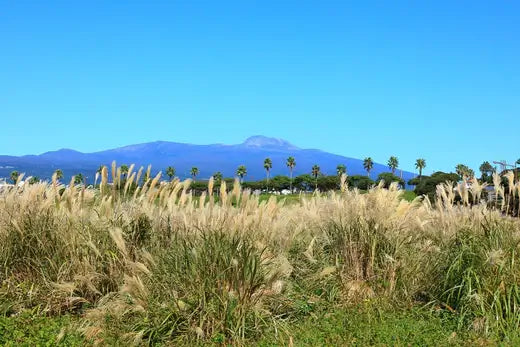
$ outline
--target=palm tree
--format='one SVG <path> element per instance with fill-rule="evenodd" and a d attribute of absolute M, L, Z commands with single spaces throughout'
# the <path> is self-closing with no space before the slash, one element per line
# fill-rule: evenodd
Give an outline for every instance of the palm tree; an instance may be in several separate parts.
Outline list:
<path fill-rule="evenodd" d="M 270 170 L 272 167 L 272 162 L 270 158 L 266 158 L 263 165 L 265 170 L 266 170 L 266 185 L 268 189 L 269 180 L 270 176 Z"/>
<path fill-rule="evenodd" d="M 84 180 L 84 176 L 80 173 L 78 173 L 78 174 L 74 176 L 74 184 L 79 184 L 83 183 Z"/>
<path fill-rule="evenodd" d="M 59 181 L 62 177 L 63 179 L 63 173 L 61 169 L 57 169 L 56 171 L 55 169 L 56 179 Z"/>
<path fill-rule="evenodd" d="M 363 162 L 363 166 L 364 168 L 367 172 L 367 176 L 370 178 L 370 171 L 372 170 L 373 166 L 373 161 L 371 157 L 366 157 Z"/>
<path fill-rule="evenodd" d="M 489 174 L 493 172 L 493 168 L 491 164 L 487 161 L 485 161 L 480 165 L 479 170 L 481 173 L 481 179 L 484 180 L 488 175 Z"/>
<path fill-rule="evenodd" d="M 317 190 L 317 179 L 320 172 L 320 167 L 316 164 L 314 165 L 313 166 L 311 171 L 313 178 L 314 176 L 315 182 L 315 190 Z"/>
<path fill-rule="evenodd" d="M 293 191 L 292 187 L 293 179 L 293 170 L 296 165 L 295 158 L 291 156 L 287 158 L 286 165 L 289 169 L 290 173 L 290 189 L 291 193 Z"/>
<path fill-rule="evenodd" d="M 40 182 L 40 178 L 37 176 L 32 176 L 31 178 L 30 176 L 29 183 L 30 185 L 35 184 L 39 182 Z"/>
<path fill-rule="evenodd" d="M 425 159 L 420 158 L 416 160 L 415 166 L 419 171 L 419 178 L 423 177 L 422 176 L 422 170 L 426 167 L 426 163 Z"/>
<path fill-rule="evenodd" d="M 472 178 L 474 175 L 474 171 L 470 168 L 467 166 L 463 164 L 458 164 L 455 169 L 456 169 L 456 173 L 460 176 L 461 179 L 465 177 Z"/>
<path fill-rule="evenodd" d="M 122 164 L 120 168 L 121 174 L 122 174 L 124 179 L 126 180 L 126 177 L 129 171 L 129 167 L 127 165 L 123 164 L 123 166 Z"/>
<path fill-rule="evenodd" d="M 175 175 L 175 171 L 176 172 L 174 167 L 170 166 L 169 165 L 166 169 L 166 175 L 170 178 L 170 182 Z"/>
<path fill-rule="evenodd" d="M 192 176 L 193 180 L 194 182 L 196 177 L 199 173 L 199 169 L 196 167 L 192 167 L 190 171 L 190 175 Z"/>
<path fill-rule="evenodd" d="M 398 167 L 399 165 L 399 161 L 397 157 L 393 156 L 391 156 L 388 161 L 388 165 L 391 170 L 393 175 L 395 175 L 395 171 Z"/>
<path fill-rule="evenodd" d="M 337 171 L 337 175 L 341 177 L 342 174 L 346 174 L 346 166 L 343 164 L 339 164 L 336 169 Z"/>
<path fill-rule="evenodd" d="M 246 174 L 247 176 L 247 170 L 245 166 L 244 165 L 240 165 L 237 169 L 236 173 L 239 178 L 240 176 L 240 181 L 242 184 L 243 178 Z"/>
<path fill-rule="evenodd" d="M 221 182 L 221 181 L 223 177 L 222 173 L 220 171 L 213 173 L 213 177 L 216 183 L 217 182 Z"/>
<path fill-rule="evenodd" d="M 12 180 L 13 184 L 16 184 L 20 175 L 18 171 L 15 170 L 10 173 L 10 179 Z"/>

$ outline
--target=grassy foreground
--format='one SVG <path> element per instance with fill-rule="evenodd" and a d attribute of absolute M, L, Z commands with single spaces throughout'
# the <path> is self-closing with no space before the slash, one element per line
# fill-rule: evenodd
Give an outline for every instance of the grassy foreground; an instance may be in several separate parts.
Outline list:
<path fill-rule="evenodd" d="M 500 208 L 488 208 L 485 204 L 469 205 L 468 195 L 478 202 L 478 186 L 461 192 L 459 204 L 451 185 L 440 185 L 435 203 L 419 198 L 409 202 L 395 186 L 385 189 L 380 185 L 362 194 L 343 185 L 340 192 L 301 198 L 291 202 L 273 197 L 262 201 L 236 183 L 231 191 L 222 186 L 216 202 L 211 181 L 208 193 L 195 201 L 189 190 L 190 182 L 159 183 L 160 175 L 133 192 L 128 189 L 140 174 L 130 172 L 125 183 L 114 166 L 110 186 L 106 167 L 103 171 L 100 191 L 59 183 L 26 185 L 2 194 L 0 202 L 0 344 L 52 345 L 58 342 L 63 344 L 156 345 L 230 344 L 235 345 L 305 345 L 356 344 L 361 345 L 516 344 L 520 319 L 520 263 L 517 258 L 520 242 L 520 221 L 516 218 L 504 217 Z M 520 184 L 513 181 L 508 194 L 518 194 Z"/>
<path fill-rule="evenodd" d="M 269 331 L 259 339 L 252 341 L 243 341 L 263 346 L 289 345 L 292 341 L 293 345 L 356 345 L 360 346 L 375 345 L 419 345 L 423 346 L 454 345 L 467 345 L 471 344 L 490 345 L 499 342 L 489 338 L 485 339 L 473 333 L 458 331 L 456 321 L 452 315 L 418 308 L 400 309 L 370 307 L 365 305 L 312 314 L 300 321 L 282 325 L 285 333 Z M 0 317 L 0 345 L 11 346 L 28 346 L 49 345 L 80 346 L 93 344 L 94 340 L 88 340 L 75 330 L 80 323 L 81 318 L 68 315 L 56 317 L 44 317 L 27 313 L 16 317 Z M 197 340 L 177 341 L 177 345 L 218 345 L 224 342 L 223 336 L 217 336 L 207 341 Z M 105 343 L 115 345 L 123 343 L 117 335 L 106 339 Z M 507 342 L 513 346 L 520 342 L 516 340 Z"/>

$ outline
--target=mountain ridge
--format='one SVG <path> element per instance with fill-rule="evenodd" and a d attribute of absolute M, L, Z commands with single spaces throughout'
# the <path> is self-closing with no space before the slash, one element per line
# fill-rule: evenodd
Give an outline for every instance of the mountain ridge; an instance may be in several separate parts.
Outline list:
<path fill-rule="evenodd" d="M 335 174 L 337 164 L 345 164 L 349 175 L 366 174 L 362 160 L 335 154 L 316 149 L 306 149 L 298 147 L 283 139 L 259 135 L 255 135 L 238 144 L 194 144 L 165 141 L 158 141 L 135 144 L 94 152 L 86 153 L 67 148 L 50 151 L 37 155 L 12 156 L 0 155 L 0 177 L 9 177 L 10 171 L 15 170 L 44 179 L 50 177 L 58 167 L 62 170 L 66 179 L 80 172 L 91 182 L 99 165 L 110 165 L 114 159 L 118 164 L 134 164 L 145 167 L 150 164 L 153 172 L 164 171 L 167 166 L 175 166 L 178 177 L 185 178 L 190 176 L 189 172 L 192 166 L 197 166 L 200 172 L 199 179 L 206 179 L 218 170 L 226 177 L 234 176 L 236 168 L 240 165 L 246 165 L 248 172 L 247 179 L 252 180 L 264 179 L 265 175 L 263 161 L 267 156 L 273 161 L 272 175 L 282 174 L 287 175 L 286 159 L 290 156 L 295 157 L 296 165 L 294 175 L 310 173 L 312 165 L 317 164 L 321 167 L 321 171 L 326 174 Z M 379 173 L 390 171 L 386 165 L 375 163 L 370 177 L 375 178 Z M 403 178 L 407 180 L 413 177 L 413 173 L 403 171 Z"/>

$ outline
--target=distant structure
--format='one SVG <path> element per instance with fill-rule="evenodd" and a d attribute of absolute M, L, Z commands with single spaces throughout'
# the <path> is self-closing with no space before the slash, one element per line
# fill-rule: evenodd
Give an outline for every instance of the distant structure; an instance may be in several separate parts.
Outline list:
<path fill-rule="evenodd" d="M 500 165 L 500 172 L 502 173 L 507 170 L 508 167 L 515 168 L 517 167 L 515 165 L 507 164 L 508 163 L 504 160 L 501 161 L 493 161 L 494 164 Z"/>

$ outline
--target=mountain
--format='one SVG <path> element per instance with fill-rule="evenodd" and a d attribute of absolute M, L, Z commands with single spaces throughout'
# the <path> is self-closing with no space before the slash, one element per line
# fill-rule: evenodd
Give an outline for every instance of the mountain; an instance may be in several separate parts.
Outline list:
<path fill-rule="evenodd" d="M 265 175 L 262 163 L 267 156 L 273 161 L 272 176 L 279 174 L 287 175 L 286 159 L 290 156 L 295 157 L 296 163 L 294 175 L 310 173 L 312 165 L 316 164 L 320 165 L 321 171 L 326 174 L 335 174 L 337 165 L 345 164 L 349 175 L 366 174 L 362 160 L 346 157 L 314 149 L 302 149 L 297 147 L 285 140 L 261 136 L 251 136 L 241 144 L 231 145 L 218 144 L 200 145 L 161 141 L 126 146 L 93 153 L 84 153 L 69 149 L 62 149 L 37 155 L 15 156 L 0 156 L 0 177 L 9 177 L 10 172 L 14 170 L 42 178 L 49 178 L 58 167 L 64 172 L 65 180 L 80 172 L 91 182 L 95 176 L 95 172 L 100 165 L 110 165 L 114 159 L 118 165 L 135 163 L 137 167 L 152 164 L 152 174 L 171 165 L 175 167 L 178 175 L 182 178 L 189 177 L 189 172 L 192 166 L 199 167 L 199 179 L 208 178 L 218 170 L 226 177 L 234 176 L 236 169 L 239 165 L 246 165 L 248 172 L 247 179 L 252 180 L 264 179 Z M 375 178 L 380 173 L 389 171 L 388 166 L 375 163 L 370 177 Z M 407 180 L 413 177 L 412 173 L 403 171 L 403 178 Z"/>

